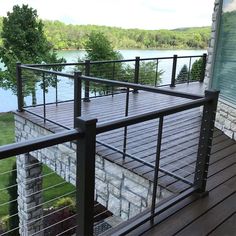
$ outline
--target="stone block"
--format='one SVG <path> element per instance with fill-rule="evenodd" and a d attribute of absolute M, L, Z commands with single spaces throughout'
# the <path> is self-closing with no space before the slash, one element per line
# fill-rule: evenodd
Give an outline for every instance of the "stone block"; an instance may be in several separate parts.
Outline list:
<path fill-rule="evenodd" d="M 108 208 L 114 215 L 119 216 L 121 215 L 121 208 L 120 199 L 111 194 L 109 194 L 108 207 Z"/>
<path fill-rule="evenodd" d="M 134 181 L 127 178 L 125 178 L 124 181 L 124 187 L 128 189 L 134 193 L 144 198 L 146 198 L 148 193 L 148 189 L 149 185 L 146 187 L 143 186 L 136 182 L 134 182 Z"/>
<path fill-rule="evenodd" d="M 106 181 L 114 186 L 118 188 L 121 188 L 122 183 L 122 179 L 118 178 L 117 177 L 112 175 L 108 173 L 106 173 Z"/>
<path fill-rule="evenodd" d="M 98 202 L 105 207 L 107 207 L 107 202 L 109 202 L 99 196 L 97 196 L 97 202 Z"/>
<path fill-rule="evenodd" d="M 122 219 L 123 220 L 125 221 L 129 219 L 128 214 L 128 213 L 121 211 L 121 215 L 120 216 Z"/>
<path fill-rule="evenodd" d="M 68 142 L 67 144 L 60 144 L 59 143 L 58 148 L 61 153 L 69 154 L 74 152 L 69 146 Z"/>
<path fill-rule="evenodd" d="M 228 117 L 228 113 L 226 112 L 224 111 L 226 110 L 220 110 L 220 113 L 221 117 L 225 118 L 224 119 Z"/>
<path fill-rule="evenodd" d="M 147 187 L 149 186 L 149 182 L 151 182 L 145 178 L 142 177 L 126 169 L 124 172 L 124 176 L 128 179 L 129 179 L 139 184 L 140 185 L 145 186 L 143 187 Z"/>
<path fill-rule="evenodd" d="M 236 108 L 229 107 L 228 110 L 228 112 L 231 116 L 236 117 Z"/>
<path fill-rule="evenodd" d="M 141 206 L 141 197 L 132 192 L 122 188 L 121 192 L 121 196 L 127 200 L 127 201 L 131 202 L 137 206 Z"/>
<path fill-rule="evenodd" d="M 136 205 L 132 204 L 130 204 L 129 219 L 135 216 L 141 212 L 141 207 L 137 207 Z"/>
<path fill-rule="evenodd" d="M 223 131 L 226 135 L 232 139 L 233 137 L 233 131 L 229 130 L 228 130 L 224 128 Z"/>
<path fill-rule="evenodd" d="M 95 186 L 96 190 L 97 190 L 105 194 L 106 196 L 108 193 L 108 186 L 106 182 L 105 184 L 105 182 L 98 179 L 95 179 Z"/>
<path fill-rule="evenodd" d="M 129 211 L 129 203 L 130 205 L 129 201 L 125 200 L 126 199 L 121 199 L 121 207 L 122 211 L 126 212 L 127 214 Z"/>
<path fill-rule="evenodd" d="M 116 176 L 118 178 L 122 178 L 123 176 L 123 169 L 117 165 L 108 161 L 105 161 L 104 166 L 105 171 L 113 175 L 114 176 Z"/>
<path fill-rule="evenodd" d="M 228 115 L 228 121 L 229 119 L 232 123 L 236 123 L 236 117 L 232 116 L 229 114 Z"/>
<path fill-rule="evenodd" d="M 224 129 L 223 128 L 223 125 L 221 123 L 217 122 L 215 122 L 215 127 L 219 129 L 220 130 Z"/>
<path fill-rule="evenodd" d="M 106 173 L 101 169 L 97 168 L 95 168 L 95 176 L 99 179 L 103 181 L 105 181 L 106 177 Z"/>
<path fill-rule="evenodd" d="M 104 158 L 98 155 L 96 155 L 96 162 L 102 164 L 104 163 Z"/>
<path fill-rule="evenodd" d="M 231 128 L 231 121 L 227 120 L 225 120 L 224 125 L 224 129 L 230 130 Z"/>
<path fill-rule="evenodd" d="M 231 123 L 231 125 L 230 129 L 234 132 L 236 132 L 236 121 L 235 123 Z"/>
<path fill-rule="evenodd" d="M 120 188 L 116 188 L 116 187 L 109 183 L 108 185 L 108 189 L 109 193 L 110 193 L 115 196 L 119 198 L 120 198 L 121 194 L 121 189 Z"/>

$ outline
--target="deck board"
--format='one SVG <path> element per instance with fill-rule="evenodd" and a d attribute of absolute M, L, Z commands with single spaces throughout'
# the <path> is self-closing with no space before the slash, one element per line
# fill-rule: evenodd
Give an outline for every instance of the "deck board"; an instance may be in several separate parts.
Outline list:
<path fill-rule="evenodd" d="M 171 115 L 164 117 L 162 148 L 161 167 L 165 168 L 170 171 L 175 171 L 181 169 L 180 175 L 195 171 L 188 164 L 184 166 L 182 162 L 189 163 L 191 154 L 195 157 L 191 159 L 191 163 L 196 161 L 196 153 L 201 120 L 199 107 Z M 159 119 L 152 120 L 130 126 L 127 129 L 127 140 L 125 152 L 130 155 L 134 156 L 153 164 L 155 163 Z M 125 115 L 125 107 L 126 93 L 110 96 L 100 97 L 87 102 L 82 102 L 82 113 L 98 119 L 98 123 L 101 123 L 124 117 Z M 129 104 L 129 115 L 136 115 L 158 110 L 186 103 L 191 101 L 190 99 L 154 93 L 139 91 L 139 93 L 130 93 Z M 111 161 L 123 166 L 128 169 L 153 181 L 153 168 L 143 164 L 126 156 L 123 161 L 123 155 L 107 147 L 97 143 L 97 153 Z M 73 102 L 65 102 L 67 103 L 51 104 L 46 106 L 46 117 L 51 120 L 60 124 L 69 129 L 73 127 Z M 97 136 L 97 140 L 112 146 L 122 152 L 124 151 L 124 127 L 116 130 L 104 133 Z M 54 132 L 58 132 L 65 129 L 49 122 L 44 123 L 43 120 L 27 112 L 18 113 L 18 114 Z M 164 188 L 170 186 L 176 180 L 162 173 L 160 175 L 160 183 Z M 27 108 L 28 110 L 42 116 L 43 114 L 43 106 Z M 170 189 L 170 191 L 177 192 L 176 188 Z M 183 189 L 178 190 L 183 192 Z"/>
<path fill-rule="evenodd" d="M 156 225 L 153 229 L 146 231 L 151 227 L 148 223 L 142 226 L 146 233 L 143 235 L 150 236 L 159 235 L 163 236 L 174 235 L 234 235 L 235 231 L 235 225 L 236 216 L 235 212 L 236 190 L 236 142 L 230 139 L 215 128 L 208 175 L 207 189 L 210 196 L 200 199 L 195 196 L 190 196 L 158 216 L 155 220 Z M 162 147 L 160 166 L 165 169 L 186 179 L 192 181 L 195 168 L 201 119 L 200 109 L 196 108 L 176 114 L 165 117 L 164 121 Z M 158 119 L 153 120 L 134 125 L 128 127 L 126 152 L 129 154 L 151 163 L 155 163 L 157 137 L 158 131 Z M 94 117 L 98 118 L 98 122 L 104 122 L 124 117 L 125 111 L 125 94 L 119 94 L 114 97 L 110 96 L 93 99 L 88 103 L 82 102 L 82 113 Z M 129 115 L 143 114 L 152 111 L 186 103 L 188 99 L 144 92 L 140 92 L 137 94 L 130 93 Z M 128 157 L 123 160 L 123 155 L 97 142 L 96 152 L 105 158 L 134 172 L 151 180 L 153 179 L 154 169 Z M 58 106 L 52 104 L 47 106 L 47 117 L 65 126 L 69 129 L 73 127 L 73 102 L 59 103 Z M 123 151 L 124 133 L 124 127 L 116 130 L 104 133 L 97 136 L 97 140 L 105 143 Z M 158 182 L 162 186 L 175 193 L 179 193 L 189 188 L 189 185 L 175 178 L 160 172 Z M 26 112 L 16 113 L 54 132 L 59 132 L 65 129 L 55 124 L 49 122 L 43 123 L 42 119 Z M 199 84 L 195 83 L 195 88 L 186 86 L 177 86 L 176 90 L 195 93 Z M 28 109 L 42 116 L 43 108 L 39 106 Z M 202 87 L 199 87 L 198 93 L 202 93 Z"/>
<path fill-rule="evenodd" d="M 208 175 L 207 189 L 209 192 L 209 196 L 203 198 L 197 199 L 190 197 L 186 199 L 181 203 L 181 207 L 178 208 L 178 204 L 173 208 L 169 210 L 169 214 L 166 212 L 156 220 L 156 226 L 142 235 L 148 236 L 161 235 L 161 236 L 174 235 L 184 236 L 187 235 L 194 235 L 198 236 L 209 235 L 219 236 L 224 235 L 236 235 L 235 227 L 236 197 L 236 142 L 230 139 L 222 133 L 214 138 L 209 170 Z"/>

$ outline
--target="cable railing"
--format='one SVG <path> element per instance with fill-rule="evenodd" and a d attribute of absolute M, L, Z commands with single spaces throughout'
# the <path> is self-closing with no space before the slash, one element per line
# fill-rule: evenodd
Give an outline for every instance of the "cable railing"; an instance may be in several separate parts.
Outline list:
<path fill-rule="evenodd" d="M 22 84 L 17 88 L 19 89 L 18 94 L 22 95 L 24 99 L 23 106 L 34 106 L 42 104 L 46 102 L 48 104 L 53 103 L 57 104 L 63 102 L 73 100 L 73 92 L 74 88 L 73 77 L 74 71 L 81 71 L 83 75 L 111 80 L 127 82 L 157 87 L 168 86 L 173 87 L 177 84 L 188 83 L 195 81 L 203 82 L 205 72 L 206 60 L 206 54 L 201 55 L 191 56 L 181 56 L 149 58 L 144 58 L 136 57 L 135 59 L 121 60 L 97 61 L 91 61 L 87 60 L 83 62 L 74 63 L 42 64 L 24 65 L 18 64 L 17 74 Z M 82 86 L 83 99 L 88 102 L 90 98 L 101 96 L 112 95 L 122 92 L 122 88 L 115 88 L 112 86 L 98 85 L 93 82 L 85 81 Z M 37 68 L 37 70 L 29 70 L 28 67 Z M 44 71 L 54 71 L 51 73 L 47 73 Z"/>
<path fill-rule="evenodd" d="M 61 231 L 57 231 L 54 235 L 70 234 L 77 233 L 77 235 L 91 235 L 95 232 L 94 220 L 111 211 L 108 206 L 116 212 L 118 218 L 123 217 L 121 221 L 113 225 L 107 220 L 106 225 L 101 226 L 107 228 L 106 235 L 114 235 L 127 234 L 149 220 L 152 224 L 156 216 L 189 195 L 198 192 L 202 194 L 205 190 L 213 130 L 218 93 L 209 91 L 203 96 L 161 89 L 149 86 L 120 81 L 116 81 L 85 76 L 80 73 L 73 75 L 75 85 L 74 100 L 74 129 L 56 134 L 6 146 L 0 148 L 0 159 L 8 158 L 16 155 L 20 160 L 20 155 L 25 154 L 37 157 L 36 153 L 41 149 L 46 148 L 66 142 L 74 141 L 77 146 L 75 151 L 76 161 L 76 189 L 62 194 L 44 202 L 39 201 L 36 206 L 32 205 L 28 210 L 40 212 L 40 216 L 27 223 L 35 230 L 34 235 L 39 235 L 43 232 L 51 232 L 53 227 L 57 228 L 64 223 L 65 227 Z M 103 211 L 94 216 L 93 209 L 96 195 L 100 181 L 96 180 L 95 161 L 95 143 L 97 143 L 97 153 L 112 162 L 133 172 L 140 175 L 141 170 L 143 176 L 151 182 L 150 195 L 143 196 L 144 191 L 139 191 L 138 183 L 129 185 L 131 180 L 124 174 L 124 186 L 130 190 L 131 196 L 136 197 L 137 202 L 133 205 L 128 203 L 128 208 L 116 209 L 117 207 L 108 202 Z M 82 82 L 91 82 L 125 88 L 123 103 L 123 113 L 121 117 L 111 119 L 107 117 L 106 121 L 97 123 L 96 119 L 76 118 L 84 114 L 81 109 L 83 101 L 82 94 Z M 132 107 L 131 99 L 136 90 L 140 94 L 144 92 L 185 99 L 184 103 L 167 106 L 158 109 L 154 106 L 144 109 L 142 113 L 135 111 Z M 62 219 L 57 213 L 71 207 L 70 204 L 44 215 L 41 207 L 45 205 L 49 206 L 55 201 L 70 194 L 75 195 L 76 209 L 73 215 L 68 215 Z M 49 191 L 64 185 L 68 181 L 65 176 L 65 180 L 42 189 L 34 188 L 34 193 L 36 197 L 43 191 Z M 36 184 L 43 179 L 50 177 L 51 172 L 40 176 L 34 176 L 23 184 Z M 50 225 L 43 225 L 43 220 L 54 214 L 58 221 Z M 54 73 L 44 69 L 32 68 L 25 65 L 21 68 L 44 73 Z M 31 163 L 23 167 L 27 170 L 34 169 L 39 163 Z M 124 200 L 128 195 L 126 189 L 121 191 L 119 196 Z M 11 230 L 27 229 L 27 225 L 23 223 L 16 228 Z M 178 182 L 185 186 L 177 191 L 173 190 Z M 55 171 L 59 176 L 64 174 L 55 167 Z M 2 204 L 10 204 L 17 200 L 14 199 Z M 31 197 L 32 193 L 23 195 L 27 199 Z M 50 121 L 46 116 L 45 111 L 43 119 Z M 137 208 L 140 200 L 141 204 L 139 211 Z M 99 196 L 96 201 L 103 201 Z M 199 107 L 203 107 L 201 115 Z M 10 188 L 14 188 L 17 184 L 13 184 Z M 118 196 L 112 197 L 118 201 Z M 9 217 L 15 217 L 16 212 Z M 183 122 L 187 114 L 189 117 Z M 107 183 L 108 190 L 111 184 Z M 24 208 L 19 208 L 24 212 Z M 70 222 L 69 226 L 66 222 Z M 19 212 L 21 218 L 23 217 Z"/>
<path fill-rule="evenodd" d="M 50 191 L 64 185 L 70 181 L 72 173 L 76 170 L 76 176 L 73 180 L 76 188 L 43 202 L 39 201 L 27 209 L 40 213 L 30 222 L 20 224 L 15 230 L 28 229 L 27 224 L 34 228 L 33 235 L 39 235 L 44 232 L 52 233 L 52 229 L 64 224 L 64 228 L 53 235 L 73 234 L 82 235 L 97 235 L 101 233 L 108 235 L 124 235 L 135 230 L 141 225 L 149 221 L 153 224 L 155 217 L 186 197 L 194 193 L 204 194 L 205 190 L 213 132 L 218 92 L 206 91 L 205 96 L 192 94 L 126 81 L 99 78 L 77 72 L 72 74 L 39 68 L 35 65 L 18 65 L 18 110 L 27 112 L 43 119 L 45 125 L 49 122 L 70 130 L 60 133 L 6 146 L 0 148 L 0 159 L 16 156 L 21 161 L 23 153 L 25 158 L 30 156 L 38 158 L 38 162 L 20 166 L 26 170 L 35 169 L 41 162 L 48 165 L 56 173 L 64 179 L 50 186 L 45 186 L 44 191 Z M 47 107 L 53 105 L 60 109 L 60 103 L 47 103 L 46 96 L 46 77 L 53 78 L 57 76 L 61 76 L 71 79 L 74 87 L 72 113 L 70 113 L 73 123 L 70 127 L 48 116 Z M 45 94 L 42 104 L 32 107 L 25 107 L 24 102 L 22 76 L 22 69 L 42 76 L 45 80 L 42 87 Z M 112 105 L 105 101 L 110 97 L 103 97 L 102 109 L 97 113 L 92 113 L 93 119 L 82 117 L 87 114 L 86 106 L 93 104 L 88 102 L 85 91 L 83 85 L 92 85 L 98 89 L 102 87 L 112 88 L 111 93 L 105 94 L 113 98 Z M 68 195 L 72 195 L 75 199 L 75 210 L 72 215 L 67 215 L 60 218 L 59 212 L 71 207 L 71 203 L 47 214 L 43 214 L 43 207 L 52 205 L 52 203 Z M 75 148 L 69 153 L 61 151 L 61 155 L 52 156 L 58 146 L 66 142 L 73 142 Z M 37 175 L 22 183 L 38 186 L 43 179 L 50 178 L 51 172 L 43 175 Z M 152 101 L 161 98 L 153 96 L 163 96 L 159 107 L 154 102 L 148 103 L 144 99 L 136 100 L 143 94 L 147 96 L 152 94 Z M 57 221 L 49 225 L 44 225 L 42 219 L 57 218 Z M 95 214 L 93 210 L 97 203 L 101 203 L 104 208 Z M 65 158 L 69 158 L 68 163 L 73 163 L 73 170 L 62 163 Z M 164 101 L 166 97 L 174 97 L 176 102 L 172 104 Z M 133 173 L 145 179 L 141 181 L 132 178 Z M 35 188 L 34 193 L 37 197 L 44 190 Z M 142 185 L 142 181 L 148 181 L 149 190 Z M 106 215 L 106 218 L 102 224 L 99 220 L 102 215 Z M 96 162 L 99 157 L 103 158 L 106 163 Z M 62 161 L 58 170 L 56 163 L 57 159 Z M 23 194 L 25 198 L 30 198 L 33 193 Z M 114 180 L 114 175 L 116 168 L 119 176 Z M 39 151 L 43 154 L 44 158 L 39 158 Z M 24 220 L 24 216 L 19 213 L 20 218 Z M 98 115 L 103 112 L 102 120 Z M 116 95 L 114 91 L 123 91 Z M 100 173 L 107 169 L 108 173 Z M 125 187 L 119 189 L 117 185 Z M 9 174 L 9 170 L 3 173 Z M 11 204 L 8 200 L 5 204 Z M 18 208 L 25 212 L 24 208 Z M 112 162 L 115 166 L 110 167 Z M 55 145 L 54 149 L 49 148 Z M 49 150 L 48 155 L 45 150 Z M 75 162 L 70 158 L 75 158 Z"/>

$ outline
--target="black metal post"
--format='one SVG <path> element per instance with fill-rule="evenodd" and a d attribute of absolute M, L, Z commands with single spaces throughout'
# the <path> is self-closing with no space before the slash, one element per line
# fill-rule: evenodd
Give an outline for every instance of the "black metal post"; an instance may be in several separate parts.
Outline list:
<path fill-rule="evenodd" d="M 56 91 L 55 97 L 56 95 L 56 107 L 58 104 L 58 82 L 57 75 L 55 75 L 55 91 L 56 89 L 55 93 Z"/>
<path fill-rule="evenodd" d="M 203 82 L 204 80 L 206 67 L 207 59 L 207 55 L 208 54 L 204 53 L 202 58 L 203 60 L 202 69 L 201 73 L 200 82 Z"/>
<path fill-rule="evenodd" d="M 176 81 L 175 80 L 176 76 L 176 72 L 177 60 L 178 56 L 177 55 L 173 55 L 173 59 L 172 72 L 171 82 L 170 87 L 175 87 L 175 83 Z"/>
<path fill-rule="evenodd" d="M 187 84 L 188 83 L 190 82 L 191 70 L 191 63 L 192 57 L 190 57 L 189 62 L 188 76 Z"/>
<path fill-rule="evenodd" d="M 43 83 L 43 111 L 44 123 L 46 123 L 46 95 L 45 91 L 46 87 L 45 82 L 45 74 L 44 72 L 42 77 Z"/>
<path fill-rule="evenodd" d="M 159 61 L 157 58 L 156 63 L 156 67 L 155 80 L 154 85 L 156 88 L 157 84 L 158 70 L 158 65 Z"/>
<path fill-rule="evenodd" d="M 137 84 L 139 83 L 139 73 L 140 61 L 140 57 L 136 57 L 135 60 L 135 64 L 134 79 L 134 83 Z M 133 92 L 135 93 L 138 93 L 138 90 L 136 89 L 135 88 Z"/>
<path fill-rule="evenodd" d="M 76 199 L 77 217 L 77 221 L 78 225 L 76 231 L 76 235 L 78 236 L 93 235 L 94 213 L 94 199 L 95 177 L 95 158 L 96 136 L 96 127 L 97 119 L 91 119 L 87 117 L 81 117 L 76 119 L 75 123 L 77 128 L 84 133 L 83 137 L 77 141 L 76 161 Z"/>
<path fill-rule="evenodd" d="M 152 217 L 151 220 L 151 224 L 155 223 L 154 222 L 155 211 L 156 199 L 156 195 L 158 182 L 158 178 L 160 166 L 161 148 L 162 139 L 163 127 L 163 121 L 164 119 L 162 115 L 159 120 L 158 134 L 157 145 L 156 153 L 155 168 L 154 173 L 153 190 L 152 198 L 151 213 Z"/>
<path fill-rule="evenodd" d="M 88 102 L 90 101 L 89 97 L 90 83 L 89 81 L 85 81 L 85 96 L 83 100 L 83 101 Z M 90 75 L 90 60 L 85 60 L 85 75 L 88 76 Z"/>
<path fill-rule="evenodd" d="M 80 76 L 83 74 L 80 72 L 75 72 L 74 75 L 74 127 L 76 127 L 76 118 L 81 116 L 81 88 L 82 90 L 81 85 L 81 81 Z"/>
<path fill-rule="evenodd" d="M 205 91 L 205 97 L 211 98 L 211 100 L 206 103 L 203 108 L 203 112 L 201 126 L 199 141 L 198 147 L 198 151 L 196 163 L 194 182 L 194 185 L 198 187 L 198 192 L 203 194 L 206 190 L 207 174 L 208 174 L 209 160 L 211 152 L 211 148 L 213 136 L 214 128 L 214 124 L 216 112 L 219 93 L 218 91 Z"/>
<path fill-rule="evenodd" d="M 127 131 L 128 127 L 126 125 L 124 128 L 124 133 L 123 148 L 123 160 L 124 162 L 126 152 L 127 140 L 127 135 L 128 129 Z M 125 117 L 129 116 L 128 115 L 129 105 L 129 88 L 127 88 L 126 97 L 126 102 L 125 113 Z"/>
<path fill-rule="evenodd" d="M 16 73 L 17 89 L 17 95 L 18 107 L 18 111 L 21 112 L 23 111 L 24 100 L 23 97 L 23 93 L 22 78 L 21 63 L 18 62 L 16 65 Z"/>
<path fill-rule="evenodd" d="M 116 79 L 115 78 L 115 64 L 113 61 L 112 74 L 112 80 Z M 113 84 L 111 88 L 112 90 L 112 98 L 114 95 L 114 88 Z"/>

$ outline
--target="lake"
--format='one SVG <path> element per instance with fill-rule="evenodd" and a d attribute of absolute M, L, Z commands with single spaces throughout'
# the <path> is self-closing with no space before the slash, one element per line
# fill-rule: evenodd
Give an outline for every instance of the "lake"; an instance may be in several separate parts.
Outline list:
<path fill-rule="evenodd" d="M 207 51 L 205 50 L 119 50 L 122 55 L 125 59 L 134 59 L 137 55 L 141 58 L 167 57 L 174 56 L 172 55 L 176 54 L 180 56 L 201 55 Z M 5 90 L 0 87 L 0 112 L 4 112 L 18 109 L 17 108 L 17 99 L 15 95 L 9 90 Z M 172 62 L 171 60 L 160 60 L 158 69 L 165 71 L 162 80 L 162 84 L 166 84 L 170 83 L 171 74 Z M 83 58 L 85 54 L 85 51 L 73 50 L 68 51 L 58 51 L 58 56 L 63 57 L 69 62 L 77 62 L 78 57 Z M 61 80 L 58 88 L 60 93 L 64 96 L 63 99 L 68 99 L 72 98 L 70 95 L 71 87 L 73 86 L 71 81 L 65 81 Z M 180 70 L 183 64 L 188 64 L 188 59 L 181 59 L 177 66 L 177 72 Z M 47 101 L 50 101 L 51 97 L 50 96 L 50 92 L 54 93 L 53 89 L 50 89 L 47 97 Z M 37 97 L 39 97 L 38 102 L 42 99 L 41 91 L 37 91 Z M 30 102 L 30 98 L 26 98 L 26 102 L 28 103 Z M 194 60 L 191 61 L 194 62 Z"/>

